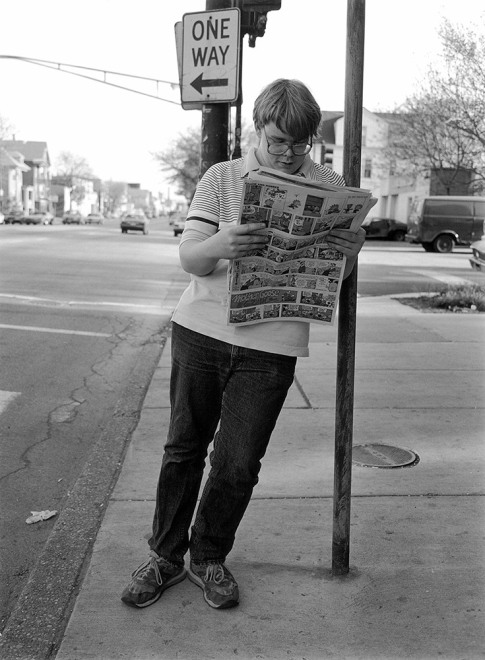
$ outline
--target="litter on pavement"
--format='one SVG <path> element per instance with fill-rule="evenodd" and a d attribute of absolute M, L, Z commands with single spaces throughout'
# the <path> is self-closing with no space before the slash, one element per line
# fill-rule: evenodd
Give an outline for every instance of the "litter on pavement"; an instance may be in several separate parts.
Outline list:
<path fill-rule="evenodd" d="M 26 520 L 26 524 L 31 524 L 46 520 L 56 515 L 58 511 L 54 510 L 53 511 L 47 510 L 42 511 L 31 511 L 31 515 Z"/>

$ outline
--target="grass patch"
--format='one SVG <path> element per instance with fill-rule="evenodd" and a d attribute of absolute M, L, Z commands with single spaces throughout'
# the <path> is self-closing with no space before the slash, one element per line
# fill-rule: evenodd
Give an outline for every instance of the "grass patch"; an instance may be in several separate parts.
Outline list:
<path fill-rule="evenodd" d="M 441 287 L 432 293 L 412 298 L 396 298 L 401 302 L 423 311 L 449 312 L 462 313 L 476 313 L 485 312 L 485 287 L 475 284 L 465 284 L 461 285 L 446 285 Z"/>

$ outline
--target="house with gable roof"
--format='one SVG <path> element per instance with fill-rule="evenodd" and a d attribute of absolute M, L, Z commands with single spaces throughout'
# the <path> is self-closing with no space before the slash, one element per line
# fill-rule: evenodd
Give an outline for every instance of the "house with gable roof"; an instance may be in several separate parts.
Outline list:
<path fill-rule="evenodd" d="M 27 172 L 30 168 L 25 164 L 23 155 L 19 152 L 15 151 L 7 151 L 4 147 L 0 146 L 0 212 L 6 213 L 19 211 L 23 211 L 22 200 L 23 172 Z"/>
<path fill-rule="evenodd" d="M 22 205 L 24 213 L 32 213 L 38 211 L 51 211 L 52 202 L 51 198 L 50 181 L 50 160 L 47 143 L 42 141 L 23 141 L 12 139 L 14 140 L 0 140 L 0 147 L 10 154 L 20 154 L 23 158 L 23 163 L 29 168 L 22 171 Z"/>
<path fill-rule="evenodd" d="M 373 195 L 378 201 L 372 212 L 372 217 L 386 217 L 406 222 L 416 200 L 427 195 L 462 194 L 469 194 L 470 176 L 468 171 L 463 171 L 463 176 L 457 177 L 451 190 L 445 191 L 436 171 L 430 170 L 425 176 L 420 176 L 396 174 L 386 152 L 395 131 L 399 131 L 400 117 L 398 113 L 371 112 L 363 107 L 362 121 L 361 175 L 360 187 L 371 190 Z M 315 161 L 324 164 L 339 173 L 343 174 L 343 159 L 344 115 L 343 111 L 322 111 L 322 118 L 317 137 L 313 146 L 312 156 Z"/>

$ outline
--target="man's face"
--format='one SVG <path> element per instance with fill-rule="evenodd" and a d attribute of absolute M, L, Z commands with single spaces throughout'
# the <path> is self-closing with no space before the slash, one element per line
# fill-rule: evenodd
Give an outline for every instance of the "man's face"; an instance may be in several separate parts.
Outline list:
<path fill-rule="evenodd" d="M 274 123 L 269 123 L 262 130 L 258 131 L 259 143 L 256 152 L 257 158 L 261 165 L 270 168 L 283 171 L 288 174 L 293 174 L 298 171 L 305 159 L 307 155 L 295 155 L 289 147 L 281 154 L 273 154 L 268 152 L 268 142 L 271 150 L 272 145 L 277 145 L 283 143 L 288 143 L 289 145 L 300 144 L 301 140 L 294 137 L 278 129 Z"/>

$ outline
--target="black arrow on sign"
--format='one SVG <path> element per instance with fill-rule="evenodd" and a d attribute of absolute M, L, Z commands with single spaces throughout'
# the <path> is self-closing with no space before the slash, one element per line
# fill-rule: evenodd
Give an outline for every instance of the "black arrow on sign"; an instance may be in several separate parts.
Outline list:
<path fill-rule="evenodd" d="M 203 72 L 190 84 L 199 94 L 202 94 L 202 87 L 228 87 L 228 78 L 223 78 L 209 79 L 203 80 Z"/>

